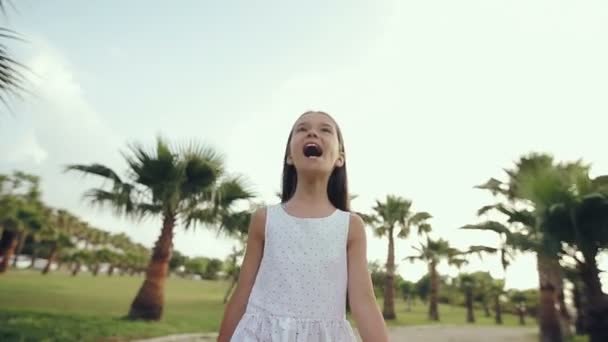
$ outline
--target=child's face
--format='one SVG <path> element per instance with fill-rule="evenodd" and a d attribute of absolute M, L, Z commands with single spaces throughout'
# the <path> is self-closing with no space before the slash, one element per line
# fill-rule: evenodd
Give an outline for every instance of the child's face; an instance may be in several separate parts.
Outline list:
<path fill-rule="evenodd" d="M 336 123 L 327 115 L 320 113 L 308 113 L 301 116 L 294 125 L 289 148 L 289 155 L 287 159 L 287 163 L 295 166 L 298 172 L 316 172 L 331 173 L 335 167 L 341 167 L 344 163 L 344 156 L 341 152 Z"/>

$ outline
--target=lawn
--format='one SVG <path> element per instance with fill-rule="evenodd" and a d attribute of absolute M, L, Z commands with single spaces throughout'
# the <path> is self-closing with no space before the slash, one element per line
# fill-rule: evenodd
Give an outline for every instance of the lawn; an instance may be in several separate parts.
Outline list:
<path fill-rule="evenodd" d="M 217 281 L 195 281 L 173 278 L 168 280 L 166 292 L 165 314 L 161 322 L 151 324 L 127 321 L 121 319 L 127 312 L 131 302 L 143 279 L 138 277 L 112 277 L 102 276 L 94 277 L 88 274 L 84 274 L 73 277 L 60 273 L 43 276 L 36 272 L 19 271 L 6 273 L 0 277 L 0 341 L 74 341 L 125 340 L 131 337 L 144 337 L 183 332 L 206 332 L 217 331 L 223 310 L 222 298 L 227 284 Z"/>
<path fill-rule="evenodd" d="M 89 274 L 83 274 L 76 277 L 60 273 L 43 276 L 37 272 L 21 271 L 12 271 L 0 277 L 0 341 L 123 341 L 136 337 L 148 337 L 178 333 L 205 332 L 214 332 L 218 329 L 223 310 L 222 299 L 228 284 L 218 281 L 197 281 L 174 278 L 169 279 L 167 283 L 165 313 L 162 321 L 157 323 L 132 322 L 120 319 L 127 313 L 130 303 L 142 281 L 140 277 L 110 277 L 103 275 L 94 277 Z M 411 325 L 430 324 L 426 319 L 427 308 L 421 303 L 417 303 L 410 312 L 406 312 L 405 302 L 398 300 L 397 305 L 397 320 L 388 325 Z M 443 324 L 465 324 L 465 309 L 460 307 L 440 306 L 440 313 Z M 492 317 L 483 317 L 483 312 L 476 311 L 477 324 L 486 325 L 495 324 Z M 517 318 L 511 315 L 504 315 L 504 321 L 506 326 L 517 326 Z M 534 324 L 533 319 L 528 318 L 528 324 Z"/>

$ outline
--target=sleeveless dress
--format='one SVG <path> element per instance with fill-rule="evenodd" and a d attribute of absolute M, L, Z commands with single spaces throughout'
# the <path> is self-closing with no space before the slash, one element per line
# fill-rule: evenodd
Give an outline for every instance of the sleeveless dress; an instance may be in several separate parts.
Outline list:
<path fill-rule="evenodd" d="M 246 311 L 238 324 L 230 342 L 352 342 L 357 341 L 353 330 L 345 314 L 347 285 L 347 254 L 346 249 L 350 218 L 350 213 L 338 209 L 329 216 L 321 218 L 300 218 L 289 215 L 280 204 L 267 207 L 263 257 L 248 302 Z"/>

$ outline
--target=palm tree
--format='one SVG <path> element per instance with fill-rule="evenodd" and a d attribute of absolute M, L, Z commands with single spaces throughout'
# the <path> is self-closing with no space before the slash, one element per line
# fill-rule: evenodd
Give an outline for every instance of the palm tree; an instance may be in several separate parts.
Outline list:
<path fill-rule="evenodd" d="M 238 178 L 232 178 L 220 183 L 225 172 L 222 158 L 212 149 L 192 144 L 184 148 L 173 149 L 163 139 L 158 138 L 155 151 L 148 151 L 139 145 L 130 146 L 131 156 L 125 156 L 128 167 L 127 178 L 123 179 L 110 168 L 100 164 L 82 165 L 69 165 L 67 169 L 101 177 L 111 182 L 110 189 L 96 188 L 89 191 L 85 194 L 94 203 L 111 206 L 116 214 L 136 218 L 159 215 L 162 219 L 162 225 L 159 237 L 153 249 L 145 280 L 132 303 L 128 316 L 132 319 L 159 320 L 162 316 L 164 297 L 164 285 L 168 270 L 168 265 L 171 255 L 173 237 L 177 220 L 183 222 L 187 229 L 197 222 L 206 223 L 217 222 L 222 208 L 227 202 L 231 203 L 241 199 L 248 199 L 252 197 L 251 193 L 245 190 L 242 180 Z"/>
<path fill-rule="evenodd" d="M 608 176 L 601 176 L 594 178 L 589 177 L 589 167 L 580 162 L 561 164 L 536 175 L 531 175 L 524 184 L 527 196 L 532 200 L 541 201 L 545 204 L 543 213 L 540 219 L 544 228 L 549 234 L 559 237 L 560 241 L 567 244 L 573 248 L 562 248 L 562 252 L 575 260 L 577 269 L 583 286 L 584 296 L 587 302 L 583 309 L 585 320 L 591 341 L 603 341 L 608 340 L 608 297 L 602 290 L 596 257 L 601 250 L 608 248 Z M 547 192 L 543 178 L 553 177 L 562 182 L 559 198 L 547 198 L 543 195 Z"/>
<path fill-rule="evenodd" d="M 461 258 L 462 252 L 461 252 L 454 248 L 450 247 L 448 241 L 441 239 L 433 240 L 427 236 L 426 244 L 421 244 L 420 247 L 413 247 L 418 253 L 417 255 L 404 258 L 412 262 L 419 260 L 426 262 L 428 266 L 430 281 L 429 309 L 428 314 L 429 319 L 435 321 L 439 321 L 438 301 L 439 295 L 440 279 L 437 270 L 437 266 L 442 260 L 446 260 L 451 265 L 455 265 L 459 267 L 466 261 Z"/>
<path fill-rule="evenodd" d="M 588 332 L 586 331 L 587 325 L 585 319 L 585 315 L 587 310 L 587 306 L 586 299 L 584 299 L 584 295 L 583 286 L 579 272 L 575 267 L 568 267 L 563 267 L 563 272 L 565 277 L 572 285 L 572 289 L 571 291 L 573 304 L 576 311 L 576 318 L 574 323 L 576 335 L 584 335 Z"/>
<path fill-rule="evenodd" d="M 223 299 L 223 303 L 226 304 L 233 290 L 237 283 L 240 272 L 240 268 L 238 260 L 243 254 L 243 249 L 241 248 L 234 247 L 231 253 L 228 257 L 225 264 L 225 268 L 226 278 L 230 280 L 230 284 L 225 294 Z"/>
<path fill-rule="evenodd" d="M 222 233 L 237 240 L 238 245 L 234 247 L 232 252 L 229 256 L 225 266 L 226 275 L 230 282 L 229 288 L 225 294 L 223 302 L 227 303 L 230 295 L 236 286 L 240 272 L 240 266 L 238 260 L 244 255 L 246 248 L 246 244 L 248 233 L 248 228 L 251 217 L 251 213 L 265 205 L 262 203 L 251 204 L 249 210 L 236 211 L 231 207 L 230 203 L 226 203 L 220 206 L 222 209 L 220 215 L 220 228 L 217 233 Z"/>
<path fill-rule="evenodd" d="M 93 257 L 92 263 L 93 265 L 91 272 L 92 271 L 93 276 L 97 276 L 100 270 L 102 264 L 110 264 L 115 258 L 115 253 L 110 250 L 106 248 L 96 250 L 92 255 Z"/>
<path fill-rule="evenodd" d="M 129 237 L 124 233 L 119 233 L 111 236 L 109 240 L 113 250 L 111 257 L 110 264 L 107 273 L 108 276 L 113 276 L 116 267 L 119 267 L 126 250 L 130 250 L 132 243 Z"/>
<path fill-rule="evenodd" d="M 47 274 L 50 270 L 53 262 L 55 262 L 63 248 L 69 248 L 74 246 L 71 239 L 71 230 L 72 226 L 75 222 L 76 218 L 64 210 L 58 210 L 56 213 L 49 209 L 45 210 L 45 218 L 44 225 L 39 234 L 39 238 L 41 243 L 49 246 L 49 254 L 46 266 L 45 266 L 41 274 Z"/>
<path fill-rule="evenodd" d="M 26 231 L 36 231 L 40 229 L 42 224 L 41 210 L 42 206 L 39 200 L 40 195 L 39 188 L 39 181 L 38 177 L 19 172 L 15 172 L 12 176 L 3 176 L 0 191 L 0 227 L 3 227 L 2 238 L 0 242 L 0 249 L 2 253 L 2 259 L 0 262 L 0 273 L 6 272 L 17 247 L 19 235 Z"/>
<path fill-rule="evenodd" d="M 527 323 L 525 322 L 526 310 L 526 305 L 527 297 L 523 291 L 517 290 L 510 290 L 509 293 L 509 298 L 515 307 L 517 313 L 519 318 L 519 324 L 523 326 Z"/>
<path fill-rule="evenodd" d="M 24 89 L 23 85 L 25 78 L 21 71 L 27 70 L 27 68 L 12 58 L 7 48 L 5 43 L 0 43 L 0 70 L 2 70 L 0 73 L 0 101 L 6 106 L 8 106 L 8 97 L 15 97 L 19 98 Z M 5 40 L 22 40 L 16 32 L 5 27 L 0 27 L 0 39 Z M 7 4 L 13 5 L 10 1 L 4 0 L 0 0 L 0 10 L 4 15 L 6 12 Z"/>
<path fill-rule="evenodd" d="M 467 323 L 475 323 L 475 318 L 473 305 L 475 288 L 475 276 L 471 274 L 465 273 L 461 273 L 456 279 L 456 283 L 458 288 L 464 293 L 465 297 L 465 303 L 467 315 L 466 318 Z"/>
<path fill-rule="evenodd" d="M 541 341 L 553 341 L 560 342 L 564 340 L 564 335 L 568 335 L 568 325 L 566 321 L 565 309 L 560 312 L 558 293 L 562 292 L 563 282 L 559 264 L 559 255 L 561 246 L 559 238 L 545 231 L 542 218 L 549 202 L 554 202 L 564 198 L 565 193 L 560 178 L 549 172 L 544 177 L 537 177 L 553 167 L 553 158 L 543 154 L 530 154 L 519 159 L 514 169 L 506 171 L 508 178 L 508 182 L 503 182 L 493 178 L 476 188 L 488 190 L 495 196 L 503 196 L 507 202 L 490 205 L 480 209 L 480 214 L 493 210 L 506 215 L 511 226 L 507 227 L 495 221 L 488 221 L 480 225 L 471 225 L 462 228 L 490 230 L 503 234 L 506 238 L 506 245 L 518 250 L 529 251 L 536 253 L 540 288 L 539 324 L 541 333 Z M 530 186 L 536 178 L 545 190 L 541 198 L 531 198 Z M 503 261 L 506 254 L 503 253 Z"/>
<path fill-rule="evenodd" d="M 92 257 L 92 251 L 79 249 L 80 250 L 74 250 L 67 258 L 73 265 L 71 271 L 71 276 L 76 276 L 81 270 L 83 265 L 89 265 L 91 261 Z"/>
<path fill-rule="evenodd" d="M 419 234 L 425 233 L 430 231 L 430 226 L 426 221 L 432 217 L 428 212 L 416 212 L 412 211 L 412 201 L 397 196 L 387 195 L 385 202 L 376 201 L 376 205 L 373 209 L 374 213 L 371 215 L 362 215 L 363 219 L 372 227 L 376 236 L 381 237 L 387 236 L 388 242 L 388 253 L 386 267 L 386 274 L 384 292 L 383 317 L 388 320 L 392 320 L 396 319 L 394 298 L 395 298 L 395 248 L 394 244 L 395 232 L 398 238 L 407 238 L 413 228 L 417 228 Z"/>
<path fill-rule="evenodd" d="M 505 283 L 504 279 L 493 279 L 493 280 L 489 288 L 489 294 L 493 299 L 494 305 L 494 315 L 496 324 L 503 325 L 502 315 L 502 311 L 501 298 L 505 293 L 504 286 L 505 288 Z"/>

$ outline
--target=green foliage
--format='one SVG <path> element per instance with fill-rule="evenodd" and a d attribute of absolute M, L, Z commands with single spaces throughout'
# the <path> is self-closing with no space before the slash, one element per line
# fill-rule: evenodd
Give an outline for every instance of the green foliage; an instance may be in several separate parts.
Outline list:
<path fill-rule="evenodd" d="M 221 260 L 213 258 L 198 257 L 196 258 L 192 258 L 186 261 L 185 265 L 185 269 L 186 273 L 200 276 L 202 279 L 213 280 L 217 279 L 219 271 L 222 269 L 223 263 Z"/>
<path fill-rule="evenodd" d="M 172 252 L 172 256 L 170 261 L 169 264 L 169 269 L 173 272 L 177 271 L 180 267 L 185 267 L 185 265 L 188 259 L 187 256 L 186 256 L 175 250 L 175 251 Z"/>
<path fill-rule="evenodd" d="M 413 228 L 417 228 L 418 234 L 428 233 L 431 228 L 427 222 L 432 216 L 426 212 L 416 212 L 412 211 L 412 201 L 406 199 L 398 196 L 388 195 L 384 202 L 376 201 L 376 205 L 373 207 L 374 215 L 361 215 L 365 222 L 373 227 L 376 236 L 381 237 L 394 233 L 396 228 L 398 238 L 407 238 Z"/>
<path fill-rule="evenodd" d="M 413 282 L 401 279 L 398 283 L 399 292 L 404 300 L 406 300 L 411 296 L 415 296 L 415 292 L 416 288 L 415 287 L 415 283 Z"/>
<path fill-rule="evenodd" d="M 99 177 L 109 182 L 109 187 L 91 189 L 85 194 L 94 204 L 105 205 L 113 209 L 116 214 L 136 218 L 160 214 L 178 216 L 188 228 L 198 222 L 205 224 L 218 222 L 220 210 L 239 200 L 252 198 L 252 194 L 238 177 L 226 177 L 222 157 L 209 147 L 192 143 L 185 146 L 174 148 L 163 139 L 158 137 L 155 149 L 150 151 L 139 144 L 130 144 L 130 154 L 124 155 L 129 166 L 124 180 L 115 171 L 101 164 L 80 165 L 76 164 L 66 166 L 66 170 Z"/>
<path fill-rule="evenodd" d="M 524 305 L 525 308 L 528 315 L 534 317 L 538 311 L 539 295 L 538 289 L 518 290 L 512 290 L 514 289 L 506 291 L 506 296 L 508 300 L 505 306 L 505 311 L 515 314 L 517 313 L 517 307 L 520 305 Z"/>

